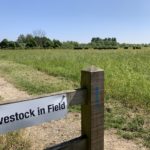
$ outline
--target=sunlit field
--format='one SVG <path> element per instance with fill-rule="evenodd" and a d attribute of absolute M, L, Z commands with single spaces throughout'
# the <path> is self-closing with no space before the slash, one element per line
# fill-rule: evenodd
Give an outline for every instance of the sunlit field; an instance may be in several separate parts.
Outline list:
<path fill-rule="evenodd" d="M 149 106 L 150 102 L 150 66 L 149 68 L 150 60 L 150 50 L 116 50 L 118 51 L 112 50 L 103 51 L 93 50 L 62 50 L 23 50 L 9 51 L 5 50 L 0 52 L 0 61 L 12 61 L 17 64 L 23 64 L 32 67 L 49 75 L 53 76 L 62 77 L 75 83 L 75 85 L 79 87 L 80 83 L 80 73 L 83 68 L 93 65 L 100 68 L 104 69 L 105 73 L 105 99 L 111 99 L 111 98 L 125 102 L 132 103 L 135 105 Z M 0 71 L 2 72 L 12 71 L 8 69 L 1 65 Z M 48 91 L 42 91 L 45 92 L 50 92 Z"/>
<path fill-rule="evenodd" d="M 0 50 L 0 74 L 6 78 L 15 85 L 31 94 L 41 94 L 76 88 L 80 87 L 80 74 L 82 69 L 92 65 L 105 70 L 105 128 L 117 128 L 119 134 L 128 139 L 142 138 L 146 146 L 150 146 L 148 143 L 150 136 L 149 120 L 150 102 L 150 49 L 146 49 L 136 50 L 125 50 L 121 49 L 115 50 L 56 50 Z M 130 116 L 132 113 L 136 114 Z M 57 82 L 49 81 L 53 80 Z"/>

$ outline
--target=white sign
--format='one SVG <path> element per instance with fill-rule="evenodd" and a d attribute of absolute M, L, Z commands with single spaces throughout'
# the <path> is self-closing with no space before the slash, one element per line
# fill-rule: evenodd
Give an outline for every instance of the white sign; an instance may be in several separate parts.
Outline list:
<path fill-rule="evenodd" d="M 45 122 L 52 120 L 56 120 L 61 118 L 65 116 L 67 113 L 67 101 L 66 94 L 62 94 L 60 95 L 52 96 L 48 97 L 40 98 L 32 100 L 15 103 L 9 104 L 0 105 L 0 133 L 4 133 L 18 129 L 27 127 Z"/>

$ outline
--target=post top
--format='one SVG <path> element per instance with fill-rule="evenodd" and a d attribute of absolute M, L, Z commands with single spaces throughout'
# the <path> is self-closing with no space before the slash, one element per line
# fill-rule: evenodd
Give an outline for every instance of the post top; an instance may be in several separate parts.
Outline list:
<path fill-rule="evenodd" d="M 92 65 L 93 66 L 90 66 L 86 68 L 82 69 L 82 71 L 91 72 L 99 72 L 104 71 L 104 70 L 96 67 Z"/>

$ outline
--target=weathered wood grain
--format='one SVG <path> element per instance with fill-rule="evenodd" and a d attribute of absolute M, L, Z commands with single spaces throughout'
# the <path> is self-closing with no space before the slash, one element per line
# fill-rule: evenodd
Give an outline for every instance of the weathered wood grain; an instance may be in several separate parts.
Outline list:
<path fill-rule="evenodd" d="M 86 105 L 82 105 L 81 110 L 81 125 L 82 135 L 86 135 L 88 140 L 87 147 L 89 148 L 86 150 L 104 150 L 104 71 L 96 68 L 94 67 L 93 67 L 86 69 L 82 70 L 81 75 L 81 87 L 87 89 L 87 98 L 85 104 Z"/>

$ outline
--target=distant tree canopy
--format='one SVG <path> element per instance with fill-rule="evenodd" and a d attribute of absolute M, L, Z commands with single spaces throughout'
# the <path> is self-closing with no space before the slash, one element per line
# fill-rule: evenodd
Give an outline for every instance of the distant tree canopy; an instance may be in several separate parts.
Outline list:
<path fill-rule="evenodd" d="M 52 40 L 45 36 L 45 32 L 40 30 L 38 31 L 34 31 L 33 34 L 29 34 L 25 35 L 21 34 L 19 35 L 16 41 L 8 41 L 7 39 L 3 39 L 0 43 L 0 48 L 3 49 L 42 49 L 77 49 L 75 50 L 82 49 L 116 49 L 119 47 L 126 49 L 131 48 L 135 49 L 139 49 L 142 47 L 146 47 L 150 46 L 150 45 L 146 44 L 138 45 L 140 44 L 124 44 L 126 43 L 120 44 L 118 43 L 116 38 L 104 38 L 104 39 L 97 37 L 93 37 L 90 42 L 91 43 L 79 43 L 75 41 L 66 41 L 62 42 L 56 39 L 54 39 Z"/>
<path fill-rule="evenodd" d="M 92 38 L 91 42 L 91 46 L 96 49 L 117 49 L 118 48 L 118 44 L 116 38 L 108 38 L 102 39 L 98 37 L 94 38 Z"/>
<path fill-rule="evenodd" d="M 73 49 L 79 45 L 79 43 L 78 42 L 70 41 L 65 41 L 67 42 L 63 42 L 61 47 L 64 49 Z"/>
<path fill-rule="evenodd" d="M 3 50 L 3 48 L 8 48 L 9 43 L 7 39 L 3 39 L 0 44 L 0 46 Z"/>
<path fill-rule="evenodd" d="M 34 36 L 31 34 L 27 34 L 26 36 L 21 34 L 21 36 L 20 34 L 17 40 L 17 42 L 20 46 L 20 48 L 27 49 L 35 48 L 44 49 L 54 48 L 54 42 L 52 41 L 48 38 L 44 36 L 37 36 L 37 33 L 36 36 Z"/>
<path fill-rule="evenodd" d="M 17 47 L 17 43 L 13 41 L 8 41 L 7 39 L 3 39 L 0 43 L 0 48 L 3 49 L 15 49 Z"/>

